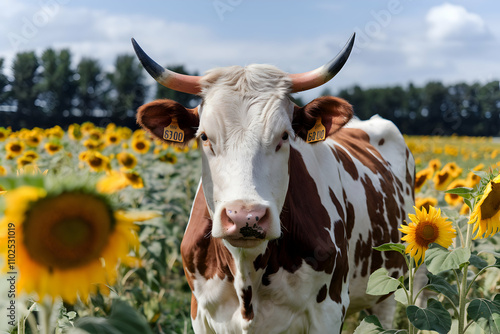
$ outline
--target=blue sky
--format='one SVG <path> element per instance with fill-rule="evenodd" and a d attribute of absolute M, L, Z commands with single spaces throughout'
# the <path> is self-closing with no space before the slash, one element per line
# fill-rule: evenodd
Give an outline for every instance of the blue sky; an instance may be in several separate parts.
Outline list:
<path fill-rule="evenodd" d="M 446 83 L 486 81 L 500 79 L 500 19 L 500 2 L 495 0 L 458 1 L 400 0 L 327 1 L 323 0 L 296 1 L 292 0 L 161 0 L 126 1 L 94 0 L 0 0 L 0 57 L 6 58 L 7 66 L 17 51 L 35 50 L 40 53 L 48 47 L 71 49 L 75 63 L 83 56 L 98 58 L 106 68 L 111 68 L 117 54 L 131 53 L 130 37 L 135 37 L 148 54 L 162 64 L 185 64 L 190 71 L 204 72 L 212 67 L 258 63 L 269 63 L 289 72 L 303 72 L 318 67 L 335 56 L 353 32 L 357 33 L 356 47 L 345 67 L 327 87 L 333 92 L 357 84 L 366 87 L 414 83 L 421 85 L 431 80 L 439 80 Z M 310 96 L 320 93 L 323 87 L 304 94 Z"/>

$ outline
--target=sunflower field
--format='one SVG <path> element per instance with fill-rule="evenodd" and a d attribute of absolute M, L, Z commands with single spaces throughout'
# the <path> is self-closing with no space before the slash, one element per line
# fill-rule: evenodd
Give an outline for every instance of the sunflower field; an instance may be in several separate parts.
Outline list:
<path fill-rule="evenodd" d="M 47 129 L 34 128 L 17 131 L 0 127 L 0 277 L 0 332 L 25 333 L 192 333 L 190 321 L 190 290 L 184 277 L 179 249 L 201 173 L 201 160 L 196 144 L 180 148 L 152 139 L 142 130 L 133 130 L 111 124 L 101 128 L 89 122 L 70 126 L 65 130 L 58 126 Z M 493 138 L 404 136 L 416 160 L 416 212 L 407 222 L 435 221 L 437 227 L 447 231 L 449 237 L 431 240 L 442 248 L 417 244 L 421 249 L 405 249 L 404 245 L 389 245 L 380 251 L 397 251 L 410 254 L 408 266 L 416 267 L 426 259 L 442 256 L 443 249 L 467 244 L 475 249 L 467 258 L 443 273 L 429 262 L 429 303 L 419 307 L 413 305 L 413 294 L 402 291 L 413 285 L 412 277 L 392 281 L 380 273 L 374 278 L 393 285 L 397 301 L 408 308 L 406 313 L 398 311 L 395 326 L 406 329 L 406 333 L 417 333 L 415 328 L 443 333 L 460 328 L 463 333 L 497 333 L 500 328 L 500 286 L 499 221 L 484 223 L 487 213 L 494 219 L 500 206 L 500 180 L 495 181 L 500 169 L 500 142 Z M 384 333 L 377 319 L 357 315 L 345 322 L 345 333 Z M 448 325 L 436 325 L 412 320 L 412 310 L 424 314 L 451 314 Z M 467 224 L 476 200 L 484 193 L 482 217 L 476 217 L 477 225 Z M 403 226 L 408 248 L 419 234 Z M 466 286 L 469 301 L 467 318 L 463 318 L 466 299 L 459 290 Z M 64 229 L 57 223 L 63 219 L 70 228 Z M 372 287 L 372 294 L 388 293 Z M 14 319 L 9 308 L 14 304 L 16 309 Z M 15 244 L 15 258 L 8 250 Z M 17 275 L 13 286 L 12 272 Z M 482 302 L 477 308 L 470 306 Z"/>

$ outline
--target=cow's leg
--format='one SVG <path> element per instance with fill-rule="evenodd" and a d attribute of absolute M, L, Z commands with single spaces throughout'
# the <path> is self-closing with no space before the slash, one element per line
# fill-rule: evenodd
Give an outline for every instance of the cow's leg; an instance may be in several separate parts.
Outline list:
<path fill-rule="evenodd" d="M 393 294 L 392 294 L 386 298 L 382 301 L 378 303 L 371 308 L 371 313 L 377 316 L 384 329 L 392 329 L 392 327 L 395 315 L 397 303 L 395 299 Z"/>

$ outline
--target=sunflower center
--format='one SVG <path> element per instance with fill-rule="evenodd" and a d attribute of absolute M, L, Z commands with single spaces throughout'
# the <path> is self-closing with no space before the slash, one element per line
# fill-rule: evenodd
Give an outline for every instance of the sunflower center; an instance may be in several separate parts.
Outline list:
<path fill-rule="evenodd" d="M 60 243 L 67 247 L 77 247 L 81 245 L 87 241 L 90 236 L 91 230 L 91 226 L 85 221 L 77 218 L 75 219 L 69 219 L 65 221 L 60 221 L 55 224 L 52 228 L 52 233 L 55 238 L 60 241 Z"/>
<path fill-rule="evenodd" d="M 122 157 L 121 163 L 122 161 L 123 166 L 128 167 L 133 165 L 134 163 L 134 159 L 132 157 L 128 156 L 127 156 L 123 158 Z"/>
<path fill-rule="evenodd" d="M 22 150 L 21 145 L 17 144 L 13 144 L 10 148 L 12 152 L 20 152 Z"/>
<path fill-rule="evenodd" d="M 67 192 L 54 197 L 46 198 L 35 203 L 27 213 L 23 226 L 24 238 L 23 242 L 31 258 L 35 261 L 51 270 L 55 268 L 63 270 L 79 267 L 99 258 L 108 242 L 114 227 L 114 221 L 111 209 L 104 200 L 94 195 L 82 193 Z"/>
<path fill-rule="evenodd" d="M 481 219 L 489 219 L 493 217 L 497 214 L 500 209 L 500 184 L 493 182 L 491 184 L 492 190 L 485 196 L 487 196 L 484 200 L 480 208 L 481 212 Z"/>
<path fill-rule="evenodd" d="M 93 167 L 99 167 L 103 164 L 103 160 L 101 158 L 97 157 L 93 157 L 92 159 L 89 159 L 89 164 Z"/>
<path fill-rule="evenodd" d="M 145 148 L 145 144 L 142 142 L 137 142 L 136 145 L 135 145 L 138 150 L 141 150 Z"/>
<path fill-rule="evenodd" d="M 426 240 L 431 240 L 435 239 L 435 230 L 433 226 L 429 225 L 425 225 L 422 229 L 421 233 L 421 237 Z"/>
<path fill-rule="evenodd" d="M 438 178 L 439 184 L 444 184 L 442 183 L 446 182 L 449 177 L 449 173 L 447 172 L 442 173 L 444 174 L 438 174 Z"/>

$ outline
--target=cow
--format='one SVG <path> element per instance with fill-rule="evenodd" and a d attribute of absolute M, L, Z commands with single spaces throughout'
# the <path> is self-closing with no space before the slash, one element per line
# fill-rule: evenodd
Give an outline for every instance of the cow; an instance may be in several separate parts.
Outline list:
<path fill-rule="evenodd" d="M 379 268 L 386 268 L 391 276 L 397 278 L 404 273 L 404 260 L 397 252 L 374 252 L 373 247 L 390 242 L 401 242 L 398 227 L 405 219 L 414 202 L 414 160 L 401 134 L 394 124 L 377 116 L 365 121 L 354 118 L 352 105 L 340 98 L 329 96 L 317 98 L 300 108 L 291 101 L 290 94 L 320 86 L 332 78 L 346 62 L 354 43 L 354 33 L 341 52 L 327 64 L 315 70 L 298 74 L 288 74 L 271 65 L 234 66 L 210 70 L 203 76 L 181 75 L 158 65 L 132 40 L 137 55 L 146 70 L 161 84 L 172 89 L 201 96 L 201 105 L 191 110 L 171 100 L 156 100 L 138 108 L 137 122 L 154 137 L 171 142 L 173 133 L 179 134 L 175 140 L 180 145 L 196 140 L 201 151 L 202 175 L 181 247 L 185 275 L 192 291 L 191 318 L 195 333 L 340 333 L 347 314 L 370 308 L 385 323 L 392 321 L 396 302 L 390 298 L 366 295 L 366 287 L 370 274 Z"/>

